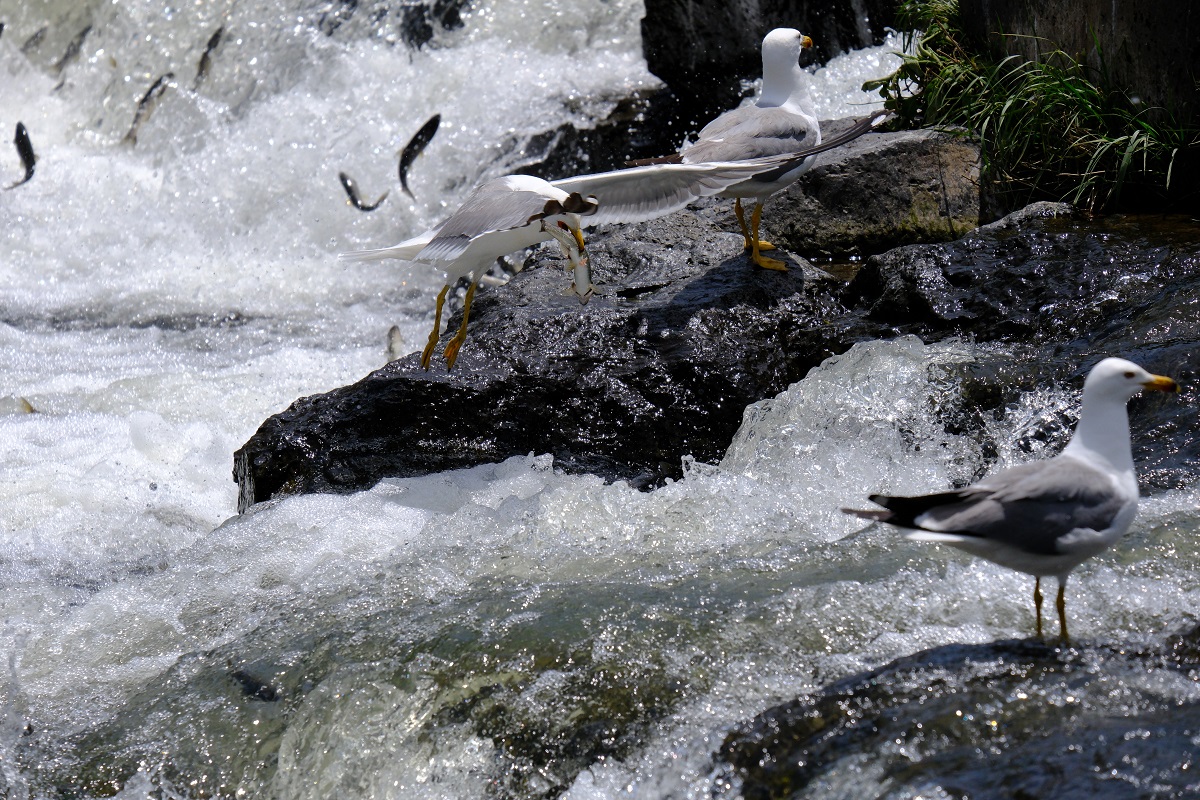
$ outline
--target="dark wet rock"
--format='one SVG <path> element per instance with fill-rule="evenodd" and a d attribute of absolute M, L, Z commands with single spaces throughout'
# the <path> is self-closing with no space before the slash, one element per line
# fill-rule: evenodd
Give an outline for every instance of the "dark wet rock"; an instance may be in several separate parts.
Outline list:
<path fill-rule="evenodd" d="M 771 199 L 765 206 L 763 218 L 773 241 L 809 258 L 840 258 L 871 255 L 904 244 L 954 240 L 980 224 L 979 145 L 958 135 L 923 130 L 870 134 L 819 156 L 815 165 L 795 184 Z M 837 126 L 825 123 L 822 133 L 827 137 L 837 134 Z"/>
<path fill-rule="evenodd" d="M 1196 630 L 1156 650 L 1098 646 L 1060 649 L 1029 641 L 947 646 L 905 657 L 876 670 L 842 680 L 814 694 L 764 711 L 729 734 L 716 757 L 728 780 L 740 781 L 746 800 L 811 796 L 823 788 L 844 797 L 885 796 L 1113 798 L 1189 796 L 1200 784 L 1195 773 L 1195 737 L 1200 729 L 1200 706 L 1193 688 L 1199 671 Z"/>
<path fill-rule="evenodd" d="M 688 115 L 687 110 L 669 90 L 661 89 L 621 99 L 605 118 L 586 128 L 568 124 L 532 137 L 513 154 L 511 158 L 529 163 L 516 171 L 550 180 L 575 175 L 608 171 L 625 167 L 627 161 L 658 156 L 675 152 L 690 134 L 700 127 Z"/>
<path fill-rule="evenodd" d="M 948 334 L 1041 343 L 1067 342 L 1082 336 L 1118 335 L 1130 325 L 1143 325 L 1151 319 L 1183 315 L 1173 326 L 1173 333 L 1194 336 L 1198 331 L 1179 304 L 1196 296 L 1197 249 L 1194 237 L 1200 233 L 1200 226 L 1190 219 L 1152 218 L 1087 219 L 1061 204 L 1039 203 L 994 225 L 985 226 L 952 243 L 898 248 L 869 259 L 852 282 L 847 297 L 870 317 L 934 339 Z"/>
<path fill-rule="evenodd" d="M 1052 383 L 1080 384 L 1089 367 L 1107 354 L 1128 357 L 1151 370 L 1176 377 L 1185 386 L 1182 398 L 1138 397 L 1130 403 L 1131 427 L 1140 482 L 1144 490 L 1179 488 L 1194 482 L 1195 465 L 1200 463 L 1200 441 L 1191 431 L 1200 361 L 1200 227 L 1190 218 L 1156 216 L 1091 219 L 1061 204 L 1038 203 L 951 243 L 902 247 L 869 259 L 848 287 L 844 301 L 867 318 L 929 341 L 954 336 L 1019 344 L 1010 373 L 986 377 L 977 387 L 979 397 Z"/>
<path fill-rule="evenodd" d="M 1190 408 L 1200 389 L 1200 239 L 1195 222 L 1168 218 L 1087 219 L 1054 205 L 1039 205 L 949 243 L 901 247 L 870 259 L 848 286 L 796 259 L 789 274 L 752 269 L 731 224 L 711 224 L 729 215 L 727 202 L 696 211 L 594 234 L 590 246 L 599 293 L 586 307 L 561 293 L 570 282 L 557 255 L 543 252 L 508 285 L 479 293 L 467 341 L 454 372 L 420 370 L 416 354 L 397 360 L 351 386 L 303 399 L 267 421 L 234 456 L 240 509 L 275 496 L 313 492 L 345 492 L 368 488 L 383 477 L 403 477 L 472 466 L 530 453 L 552 453 L 559 468 L 652 487 L 682 474 L 682 457 L 714 462 L 722 457 L 749 403 L 777 394 L 827 357 L 862 341 L 911 333 L 931 342 L 952 336 L 1002 342 L 1013 354 L 1004 368 L 984 362 L 964 377 L 963 408 L 945 410 L 946 424 L 966 433 L 976 431 L 1025 391 L 1050 384 L 1079 386 L 1087 369 L 1104 355 L 1123 355 L 1183 383 L 1183 397 L 1136 398 L 1130 405 L 1135 457 L 1144 490 L 1174 489 L 1194 482 L 1200 449 Z M 1066 419 L 1054 435 L 1065 436 L 1071 426 Z"/>
<path fill-rule="evenodd" d="M 365 34 L 391 42 L 399 41 L 410 48 L 419 49 L 434 40 L 438 34 L 463 27 L 462 14 L 469 5 L 469 0 L 409 0 L 401 5 L 377 0 L 325 0 L 313 10 L 312 17 L 317 29 L 330 36 L 349 38 Z"/>
<path fill-rule="evenodd" d="M 479 295 L 472 313 L 470 333 L 453 372 L 447 373 L 440 357 L 428 373 L 420 368 L 416 354 L 393 362 L 354 385 L 300 400 L 267 422 L 235 456 L 242 506 L 281 494 L 364 489 L 386 476 L 405 476 L 471 466 L 534 452 L 554 454 L 556 466 L 649 487 L 682 474 L 681 456 L 719 459 L 737 427 L 746 404 L 781 391 L 830 354 L 847 346 L 829 322 L 844 311 L 836 297 L 842 286 L 798 261 L 787 274 L 758 270 L 744 257 L 740 236 L 721 231 L 685 212 L 665 221 L 627 227 L 594 236 L 589 247 L 599 292 L 586 306 L 562 292 L 571 283 L 556 255 L 538 255 L 535 268 L 520 273 L 505 287 Z"/>

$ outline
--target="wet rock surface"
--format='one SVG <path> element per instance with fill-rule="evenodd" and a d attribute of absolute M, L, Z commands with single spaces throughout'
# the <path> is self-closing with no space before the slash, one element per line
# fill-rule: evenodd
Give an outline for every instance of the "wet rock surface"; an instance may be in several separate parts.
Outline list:
<path fill-rule="evenodd" d="M 571 283 L 557 254 L 541 250 L 534 265 L 497 290 L 480 293 L 473 308 L 469 336 L 452 373 L 438 356 L 428 373 L 420 368 L 418 354 L 395 361 L 352 386 L 302 400 L 269 420 L 235 456 L 242 506 L 280 494 L 364 489 L 386 476 L 405 476 L 465 467 L 532 452 L 554 454 L 556 466 L 648 486 L 682 474 L 681 456 L 719 459 L 749 402 L 779 392 L 842 345 L 828 322 L 844 310 L 836 298 L 841 285 L 798 260 L 787 274 L 756 269 L 742 252 L 742 238 L 719 230 L 688 212 L 670 221 L 629 227 L 593 237 L 589 247 L 599 291 L 585 307 L 562 291 Z"/>
<path fill-rule="evenodd" d="M 796 183 L 767 202 L 763 214 L 775 242 L 809 258 L 843 258 L 878 253 L 903 244 L 950 241 L 977 227 L 980 222 L 980 157 L 978 144 L 958 135 L 924 130 L 869 134 L 820 156 L 816 164 Z M 822 128 L 824 138 L 835 136 L 839 126 L 826 123 Z"/>
<path fill-rule="evenodd" d="M 235 476 L 240 486 L 239 509 L 280 494 L 361 490 L 382 479 L 459 468 L 534 452 L 554 454 L 558 466 L 649 487 L 682 475 L 681 457 L 718 460 L 738 425 L 745 405 L 783 390 L 828 356 L 849 348 L 854 342 L 890 333 L 888 325 L 846 313 L 839 296 L 844 286 L 794 258 L 791 273 L 755 269 L 744 256 L 729 202 L 702 203 L 696 212 L 596 233 L 589 244 L 600 295 L 585 307 L 561 294 L 570 281 L 561 274 L 561 259 L 539 251 L 532 266 L 506 286 L 480 293 L 473 310 L 468 342 L 453 373 L 420 370 L 415 356 L 397 361 L 353 386 L 302 400 L 270 419 L 235 456 Z M 912 158 L 912 142 L 923 151 L 963 148 L 955 139 L 872 133 L 867 151 L 878 152 L 870 181 L 889 171 L 894 182 L 916 185 L 925 169 Z M 867 218 L 879 220 L 871 239 L 880 248 L 910 241 L 914 230 L 891 228 L 898 238 L 885 238 L 888 219 L 916 219 L 929 204 L 911 192 L 886 195 L 864 185 L 859 194 L 876 196 Z M 826 153 L 810 172 L 843 186 L 863 177 Z M 866 230 L 866 224 L 849 225 L 841 208 L 843 243 Z M 926 237 L 941 238 L 942 219 L 925 214 Z M 824 218 L 823 212 L 810 211 L 803 224 Z M 771 217 L 786 227 L 785 214 Z"/>
<path fill-rule="evenodd" d="M 1200 444 L 1192 434 L 1197 375 L 1200 370 L 1200 247 L 1196 243 L 1200 228 L 1191 218 L 1158 216 L 1091 219 L 1060 204 L 1039 203 L 948 244 L 903 247 L 869 259 L 842 296 L 849 307 L 875 321 L 932 342 L 950 336 L 1016 344 L 1011 371 L 978 381 L 975 388 L 984 408 L 1007 395 L 997 406 L 1014 400 L 1013 391 L 1059 381 L 1080 384 L 1088 368 L 1105 355 L 1121 355 L 1184 383 L 1181 401 L 1139 397 L 1130 403 L 1131 429 L 1140 482 L 1144 490 L 1178 488 L 1193 482 L 1189 475 L 1200 460 Z"/>
<path fill-rule="evenodd" d="M 983 368 L 968 381 L 961 425 L 968 429 L 1035 387 L 1056 383 L 1079 385 L 1088 367 L 1104 355 L 1119 354 L 1182 381 L 1185 394 L 1176 398 L 1135 398 L 1129 409 L 1142 487 L 1151 490 L 1189 485 L 1200 457 L 1200 443 L 1190 434 L 1200 361 L 1200 241 L 1192 221 L 1166 218 L 1086 219 L 1061 206 L 1037 205 L 951 243 L 901 247 L 870 259 L 847 286 L 794 257 L 788 274 L 753 269 L 741 248 L 741 237 L 722 224 L 729 207 L 720 203 L 650 223 L 596 233 L 589 244 L 599 293 L 586 307 L 562 293 L 570 282 L 559 256 L 544 250 L 506 286 L 479 293 L 466 342 L 454 371 L 420 369 L 416 353 L 394 362 L 351 386 L 301 400 L 267 421 L 234 456 L 240 510 L 275 496 L 312 492 L 347 492 L 367 488 L 382 478 L 410 476 L 492 462 L 532 452 L 553 454 L 556 467 L 652 487 L 682 474 L 682 459 L 720 460 L 749 403 L 780 392 L 829 355 L 843 352 L 859 341 L 912 333 L 929 342 L 953 336 L 1003 343 L 1013 352 L 1008 368 Z"/>
<path fill-rule="evenodd" d="M 883 786 L 886 796 L 1116 798 L 1189 796 L 1200 789 L 1194 742 L 1200 728 L 1200 702 L 1194 699 L 1163 707 L 1162 696 L 1196 696 L 1194 685 L 1200 676 L 1200 630 L 1192 630 L 1155 649 L 1092 645 L 1063 649 L 1028 640 L 946 646 L 904 657 L 878 669 L 839 681 L 813 695 L 769 709 L 730 733 L 716 755 L 730 782 L 739 782 L 746 800 L 807 796 L 834 788 L 834 796 L 857 796 L 855 787 L 876 797 Z"/>

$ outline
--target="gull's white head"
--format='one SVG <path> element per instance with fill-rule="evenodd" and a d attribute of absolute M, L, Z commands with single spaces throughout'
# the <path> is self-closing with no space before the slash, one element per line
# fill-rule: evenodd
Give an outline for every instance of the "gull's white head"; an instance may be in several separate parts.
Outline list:
<path fill-rule="evenodd" d="M 1084 398 L 1110 399 L 1123 404 L 1144 389 L 1153 391 L 1178 392 L 1180 387 L 1173 379 L 1151 373 L 1134 363 L 1125 359 L 1109 357 L 1101 361 L 1092 368 L 1084 383 Z"/>
<path fill-rule="evenodd" d="M 762 42 L 763 76 L 763 85 L 760 104 L 769 105 L 781 105 L 795 92 L 800 88 L 803 72 L 798 64 L 800 55 L 803 49 L 812 47 L 813 43 L 809 37 L 792 28 L 777 28 L 768 33 Z"/>
<path fill-rule="evenodd" d="M 1110 357 L 1101 361 L 1093 367 L 1085 380 L 1080 417 L 1074 435 L 1063 452 L 1120 473 L 1126 473 L 1133 484 L 1132 490 L 1136 497 L 1136 483 L 1131 452 L 1129 426 L 1126 404 L 1135 395 L 1144 390 L 1179 392 L 1179 385 L 1170 378 L 1152 374 L 1131 361 Z"/>
<path fill-rule="evenodd" d="M 764 62 L 769 58 L 773 61 L 785 61 L 792 65 L 797 64 L 802 49 L 812 47 L 813 43 L 810 37 L 802 34 L 797 30 L 789 28 L 778 28 L 769 32 L 763 40 L 762 51 Z"/>

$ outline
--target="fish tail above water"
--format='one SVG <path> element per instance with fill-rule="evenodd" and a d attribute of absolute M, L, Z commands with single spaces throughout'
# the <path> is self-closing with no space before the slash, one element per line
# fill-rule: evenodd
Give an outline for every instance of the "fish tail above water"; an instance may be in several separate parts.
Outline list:
<path fill-rule="evenodd" d="M 408 142 L 401 153 L 398 172 L 402 190 L 415 200 L 414 196 L 407 183 L 407 174 L 409 169 L 433 138 L 440 124 L 440 114 L 434 114 Z"/>

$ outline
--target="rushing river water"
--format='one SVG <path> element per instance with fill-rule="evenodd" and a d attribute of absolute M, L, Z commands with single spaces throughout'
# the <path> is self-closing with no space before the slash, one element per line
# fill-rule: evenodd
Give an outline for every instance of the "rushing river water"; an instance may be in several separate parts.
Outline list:
<path fill-rule="evenodd" d="M 766 709 L 924 648 L 1027 636 L 1033 624 L 1027 577 L 874 530 L 863 533 L 837 509 L 877 489 L 914 492 L 945 486 L 1060 445 L 1078 391 L 1047 385 L 1007 410 L 986 433 L 1001 451 L 985 464 L 977 442 L 927 412 L 960 393 L 962 366 L 1005 359 L 1004 347 L 903 340 L 863 344 L 752 411 L 722 464 L 689 464 L 686 478 L 650 493 L 560 472 L 539 454 L 460 472 L 386 482 L 360 495 L 288 497 L 236 516 L 231 454 L 264 419 L 297 398 L 356 380 L 384 362 L 386 331 L 395 323 L 409 351 L 423 344 L 440 275 L 398 265 L 339 264 L 336 252 L 393 243 L 431 225 L 478 181 L 536 159 L 530 144 L 562 124 L 595 125 L 623 98 L 658 85 L 641 60 L 638 1 L 562 0 L 471 4 L 457 26 L 433 20 L 423 48 L 387 41 L 388 21 L 353 3 L 0 3 L 0 129 L 26 124 L 39 159 L 33 180 L 0 196 L 0 789 L 8 798 L 73 797 L 709 797 L 738 791 L 713 759 L 728 731 Z M 1182 489 L 1149 497 L 1125 544 L 1080 569 L 1069 606 L 1075 635 L 1150 648 L 1197 621 L 1196 490 Z M 867 98 L 855 88 L 894 65 L 889 46 L 840 59 L 814 78 L 822 118 L 859 114 Z M 856 760 L 812 796 L 863 797 L 880 793 L 888 778 Z M 396 151 L 436 112 L 443 125 L 408 177 L 415 201 L 396 187 Z M 1138 680 L 1166 706 L 1197 702 L 1196 681 L 1155 672 Z M 346 170 L 370 200 L 391 189 L 378 212 L 350 208 L 336 175 Z M 0 147 L 0 183 L 15 182 L 23 171 L 14 147 Z M 1122 683 L 1104 713 L 1133 714 L 1139 701 Z"/>

